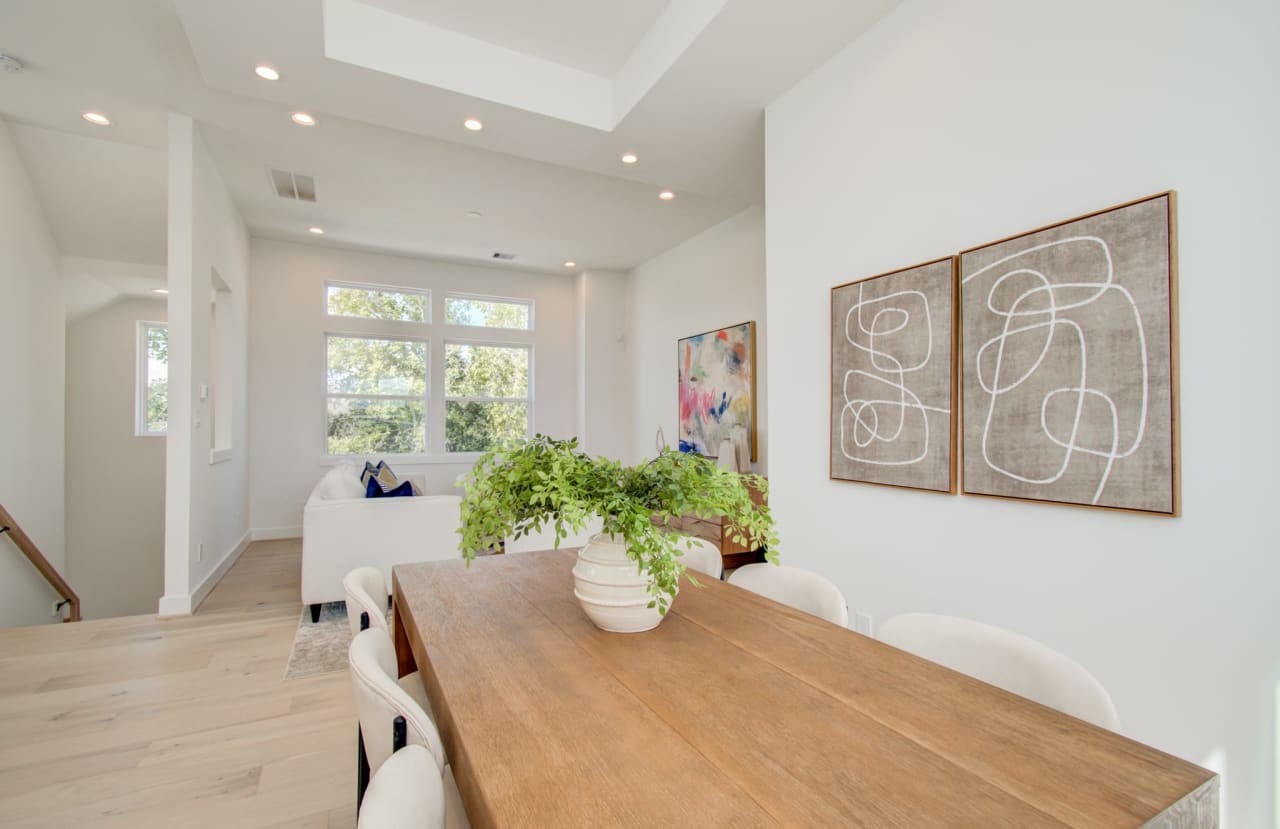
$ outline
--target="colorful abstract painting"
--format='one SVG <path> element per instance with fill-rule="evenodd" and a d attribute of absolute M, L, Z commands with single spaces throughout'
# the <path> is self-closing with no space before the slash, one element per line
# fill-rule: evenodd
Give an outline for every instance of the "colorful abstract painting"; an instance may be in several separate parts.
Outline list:
<path fill-rule="evenodd" d="M 718 453 L 722 440 L 732 437 L 736 426 L 746 431 L 752 461 L 757 459 L 755 424 L 755 322 L 741 324 L 678 340 L 679 375 L 679 447 L 681 451 L 713 456 Z"/>

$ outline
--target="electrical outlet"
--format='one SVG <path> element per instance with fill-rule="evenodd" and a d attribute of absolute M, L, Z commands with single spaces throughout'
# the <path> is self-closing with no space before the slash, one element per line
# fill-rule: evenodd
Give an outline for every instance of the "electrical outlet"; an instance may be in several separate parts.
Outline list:
<path fill-rule="evenodd" d="M 203 543 L 199 543 L 197 553 L 197 562 L 203 562 L 204 547 Z"/>
<path fill-rule="evenodd" d="M 868 614 L 859 612 L 855 614 L 855 630 L 860 633 L 869 637 L 873 636 L 873 622 L 872 617 Z"/>

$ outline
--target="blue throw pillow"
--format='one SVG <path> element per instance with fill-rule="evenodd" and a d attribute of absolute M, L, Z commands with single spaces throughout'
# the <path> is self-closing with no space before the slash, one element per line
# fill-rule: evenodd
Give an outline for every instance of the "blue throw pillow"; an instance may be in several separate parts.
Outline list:
<path fill-rule="evenodd" d="M 376 477 L 370 477 L 366 485 L 366 498 L 401 497 L 412 496 L 415 494 L 412 482 L 408 481 L 401 482 L 399 485 L 389 490 L 384 491 L 379 481 Z"/>

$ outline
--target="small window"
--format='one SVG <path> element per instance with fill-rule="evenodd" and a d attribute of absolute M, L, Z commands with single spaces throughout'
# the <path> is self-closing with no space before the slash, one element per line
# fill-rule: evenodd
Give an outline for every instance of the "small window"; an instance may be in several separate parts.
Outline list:
<path fill-rule="evenodd" d="M 136 431 L 137 436 L 167 435 L 168 414 L 167 376 L 168 362 L 168 348 L 167 325 L 162 323 L 139 321 L 138 328 Z"/>
<path fill-rule="evenodd" d="M 528 437 L 530 433 L 530 349 L 526 346 L 503 346 L 462 343 L 447 343 L 445 365 L 446 401 L 445 443 L 447 452 L 483 452 L 514 439 Z"/>
<path fill-rule="evenodd" d="M 332 316 L 425 323 L 430 322 L 430 292 L 399 288 L 388 288 L 332 283 L 327 283 L 327 315 Z"/>
<path fill-rule="evenodd" d="M 426 424 L 428 345 L 426 341 L 383 337 L 357 337 L 329 335 L 327 339 L 327 450 L 330 455 L 367 454 L 425 454 L 427 445 Z"/>
<path fill-rule="evenodd" d="M 490 299 L 455 295 L 449 295 L 445 301 L 445 324 L 455 325 L 524 330 L 532 330 L 531 303 L 527 301 Z"/>

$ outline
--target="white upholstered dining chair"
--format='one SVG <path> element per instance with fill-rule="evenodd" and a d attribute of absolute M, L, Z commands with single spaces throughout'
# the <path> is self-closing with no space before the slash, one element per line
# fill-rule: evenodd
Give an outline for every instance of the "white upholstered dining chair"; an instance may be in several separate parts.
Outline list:
<path fill-rule="evenodd" d="M 681 555 L 680 561 L 689 569 L 716 579 L 721 579 L 723 571 L 723 562 L 720 550 L 712 543 L 704 539 L 696 537 L 680 537 L 677 548 Z"/>
<path fill-rule="evenodd" d="M 847 603 L 840 590 L 826 578 L 812 571 L 783 565 L 757 563 L 743 566 L 733 571 L 729 577 L 728 582 L 778 602 L 844 627 L 848 627 L 848 612 Z"/>
<path fill-rule="evenodd" d="M 1118 731 L 1120 726 L 1118 714 L 1106 690 L 1085 668 L 1066 656 L 1031 638 L 994 626 L 964 618 L 922 613 L 909 613 L 896 616 L 883 623 L 877 638 L 886 643 L 1008 691 L 1113 731 Z"/>
<path fill-rule="evenodd" d="M 344 576 L 343 583 L 348 620 L 353 637 L 360 632 L 360 613 L 368 613 L 369 627 L 389 631 L 387 613 L 389 597 L 384 575 L 379 568 L 365 566 L 353 569 Z"/>
<path fill-rule="evenodd" d="M 470 826 L 452 772 L 447 763 L 442 742 L 431 716 L 401 687 L 395 676 L 398 670 L 394 646 L 384 631 L 370 629 L 362 631 L 354 637 L 349 652 L 349 662 L 358 717 L 369 767 L 374 777 L 395 752 L 398 738 L 404 745 L 419 745 L 429 751 L 442 782 L 445 802 L 445 826 L 451 829 Z"/>
<path fill-rule="evenodd" d="M 419 745 L 410 745 L 394 753 L 382 766 L 370 783 L 359 812 L 358 829 L 444 829 L 446 807 L 443 780 L 429 750 Z"/>
<path fill-rule="evenodd" d="M 391 641 L 391 633 L 387 619 L 387 609 L 390 597 L 386 590 L 385 577 L 379 569 L 374 567 L 360 567 L 349 572 L 343 579 L 343 586 L 346 599 L 347 616 L 353 639 L 362 629 L 362 618 L 367 619 L 369 628 L 379 630 Z M 431 708 L 419 672 L 413 672 L 397 680 L 400 686 L 433 718 Z"/>

